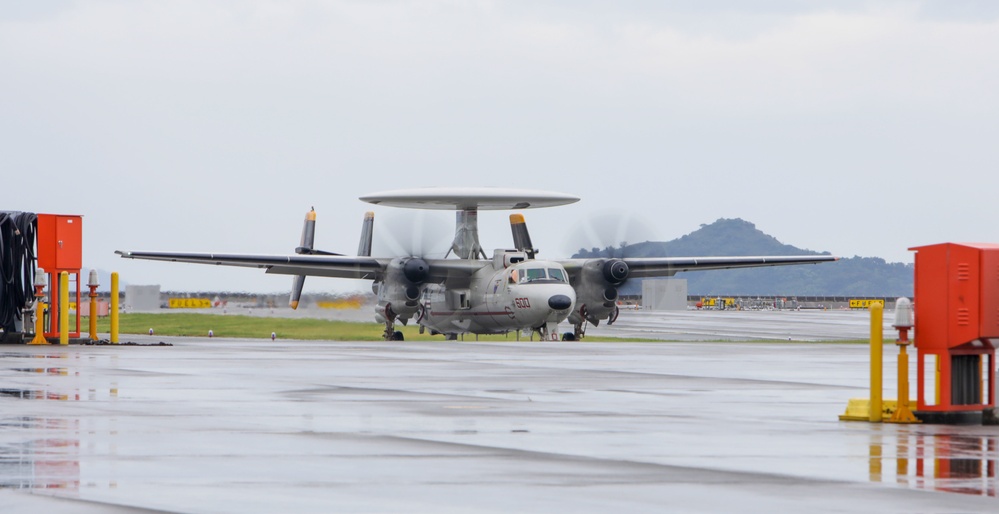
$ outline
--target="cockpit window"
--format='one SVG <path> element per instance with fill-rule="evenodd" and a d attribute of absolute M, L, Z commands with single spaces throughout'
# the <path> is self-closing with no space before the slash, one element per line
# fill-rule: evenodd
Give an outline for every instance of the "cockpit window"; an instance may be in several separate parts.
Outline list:
<path fill-rule="evenodd" d="M 548 274 L 549 278 L 563 282 L 567 282 L 564 272 L 564 270 L 556 268 L 548 268 Z"/>
<path fill-rule="evenodd" d="M 523 270 L 520 282 L 523 283 L 530 282 L 547 279 L 546 271 L 542 268 L 529 268 Z"/>

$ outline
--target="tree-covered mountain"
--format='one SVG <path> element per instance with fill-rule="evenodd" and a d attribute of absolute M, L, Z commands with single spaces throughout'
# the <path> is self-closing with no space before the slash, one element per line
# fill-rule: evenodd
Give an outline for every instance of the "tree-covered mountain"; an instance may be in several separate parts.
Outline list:
<path fill-rule="evenodd" d="M 789 266 L 677 273 L 676 278 L 688 279 L 688 290 L 690 295 L 776 295 L 799 296 L 911 296 L 913 292 L 913 264 L 889 263 L 880 258 L 855 256 L 834 262 L 815 265 Z M 766 255 L 816 255 L 829 253 L 800 249 L 783 243 L 757 229 L 754 224 L 740 219 L 720 219 L 676 240 L 665 242 L 647 242 L 603 248 L 581 249 L 572 257 L 577 258 L 606 257 L 660 257 Z M 641 288 L 640 280 L 630 280 L 621 289 L 621 294 L 640 294 Z"/>

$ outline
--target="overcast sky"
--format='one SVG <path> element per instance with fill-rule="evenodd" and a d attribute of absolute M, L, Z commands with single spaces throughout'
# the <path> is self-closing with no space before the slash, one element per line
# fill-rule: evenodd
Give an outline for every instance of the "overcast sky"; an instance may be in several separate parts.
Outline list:
<path fill-rule="evenodd" d="M 374 210 L 381 254 L 410 244 L 386 241 L 387 226 L 420 227 L 447 245 L 454 221 L 453 213 L 417 213 L 363 204 L 357 197 L 380 190 L 453 185 L 518 187 L 571 193 L 583 199 L 573 206 L 523 211 L 542 257 L 566 257 L 581 247 L 677 238 L 719 218 L 742 218 L 787 244 L 848 257 L 859 255 L 911 263 L 908 247 L 950 241 L 999 242 L 999 1 L 700 1 L 696 2 L 472 1 L 0 1 L 0 209 L 84 215 L 84 266 L 119 271 L 129 284 L 161 284 L 164 289 L 278 291 L 289 289 L 291 277 L 266 275 L 260 270 L 121 260 L 114 249 L 288 254 L 297 246 L 304 214 L 313 205 L 318 212 L 317 247 L 353 254 L 365 210 Z M 482 243 L 488 250 L 511 245 L 506 212 L 484 212 L 479 215 Z M 366 289 L 367 282 L 311 278 L 307 291 Z"/>

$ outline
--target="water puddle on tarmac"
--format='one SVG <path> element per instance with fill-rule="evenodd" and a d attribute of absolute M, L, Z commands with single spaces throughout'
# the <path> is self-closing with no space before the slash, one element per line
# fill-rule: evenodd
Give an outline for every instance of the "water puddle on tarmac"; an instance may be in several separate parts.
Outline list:
<path fill-rule="evenodd" d="M 958 431 L 969 427 L 935 427 L 929 430 L 922 428 L 902 429 L 894 434 L 872 434 L 869 446 L 869 465 L 870 481 L 886 483 L 893 482 L 908 488 L 993 497 L 999 496 L 999 479 L 996 472 L 999 467 L 999 435 L 990 435 L 963 433 L 947 433 L 951 429 Z"/>

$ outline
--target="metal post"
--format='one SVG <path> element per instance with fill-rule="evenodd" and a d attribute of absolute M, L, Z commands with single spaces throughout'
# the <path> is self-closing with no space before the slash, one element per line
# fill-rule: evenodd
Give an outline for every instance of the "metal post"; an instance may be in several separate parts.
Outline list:
<path fill-rule="evenodd" d="M 910 409 L 909 403 L 908 364 L 907 346 L 909 345 L 908 332 L 913 326 L 913 314 L 911 301 L 907 298 L 903 297 L 896 300 L 895 319 L 893 326 L 899 333 L 899 338 L 895 341 L 899 348 L 898 361 L 898 398 L 897 407 L 889 421 L 893 423 L 920 423 Z"/>
<path fill-rule="evenodd" d="M 59 337 L 60 345 L 69 345 L 69 276 L 68 272 L 64 271 L 59 274 L 59 294 Z"/>
<path fill-rule="evenodd" d="M 883 305 L 879 302 L 872 302 L 869 308 L 871 314 L 870 329 L 870 357 L 871 363 L 869 421 L 873 423 L 882 422 L 882 372 L 883 366 L 882 362 L 883 346 Z"/>
<path fill-rule="evenodd" d="M 919 423 L 920 421 L 915 417 L 910 408 L 909 403 L 908 364 L 907 348 L 908 342 L 904 335 L 898 344 L 899 348 L 898 361 L 898 400 L 896 409 L 889 421 L 892 423 Z"/>
<path fill-rule="evenodd" d="M 98 280 L 98 275 L 96 270 L 91 270 L 89 277 L 88 287 L 90 291 L 89 294 L 90 301 L 89 306 L 89 323 L 90 339 L 94 341 L 98 341 L 97 330 L 97 317 L 98 313 L 97 302 L 97 294 L 96 290 L 99 285 Z"/>
<path fill-rule="evenodd" d="M 49 344 L 44 335 L 45 328 L 44 325 L 44 312 L 46 307 L 43 301 L 45 295 L 44 291 L 47 281 L 45 271 L 38 267 L 35 271 L 34 287 L 35 305 L 35 335 L 32 341 L 27 344 L 34 345 L 44 345 Z"/>
<path fill-rule="evenodd" d="M 114 271 L 111 276 L 110 318 L 110 343 L 115 344 L 119 344 L 119 274 Z"/>

